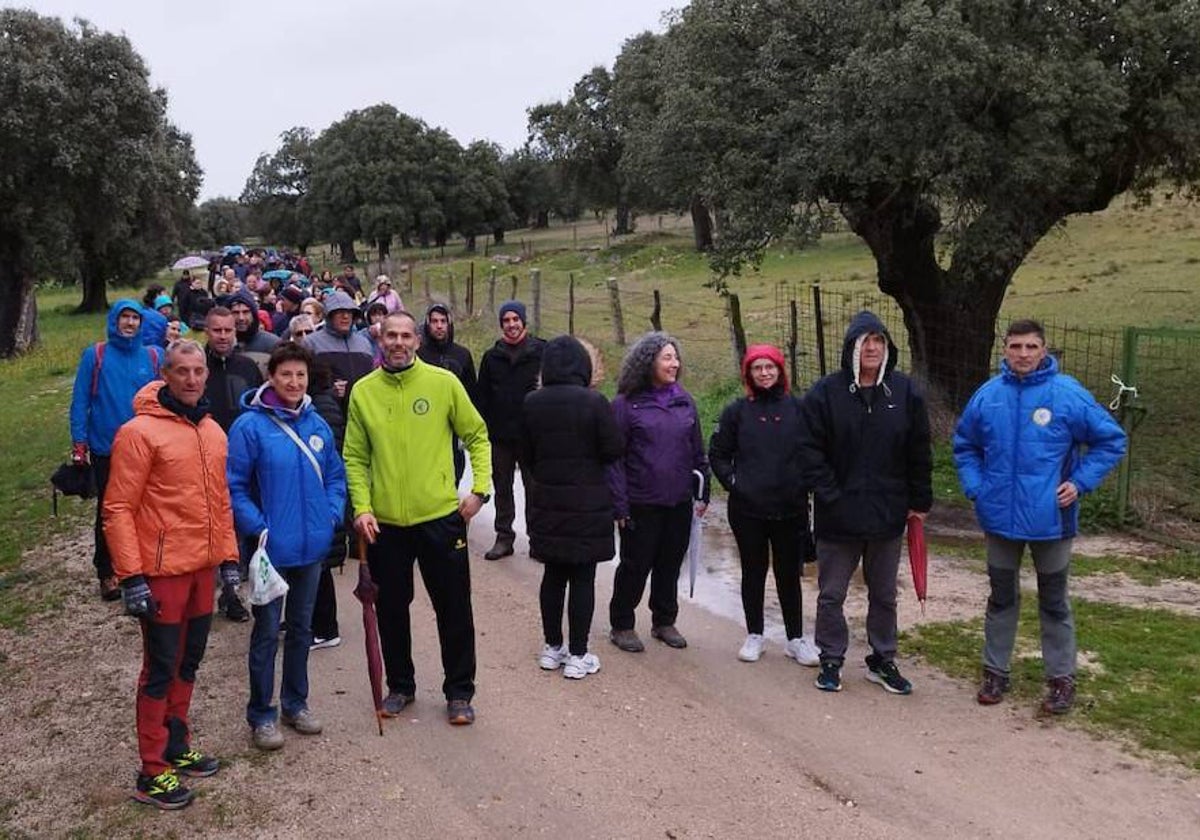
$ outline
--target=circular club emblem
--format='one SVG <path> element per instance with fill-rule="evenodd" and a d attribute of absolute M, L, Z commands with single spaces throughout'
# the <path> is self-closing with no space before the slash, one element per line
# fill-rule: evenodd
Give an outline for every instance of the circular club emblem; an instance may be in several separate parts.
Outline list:
<path fill-rule="evenodd" d="M 413 410 L 416 415 L 425 415 L 430 409 L 429 402 L 423 398 L 418 398 L 413 404 Z"/>
<path fill-rule="evenodd" d="M 1048 425 L 1052 419 L 1052 412 L 1047 408 L 1043 407 L 1035 410 L 1032 415 L 1032 419 L 1035 424 L 1043 427 Z"/>
<path fill-rule="evenodd" d="M 321 452 L 324 446 L 324 441 L 318 434 L 312 434 L 308 441 L 309 447 L 315 452 Z"/>

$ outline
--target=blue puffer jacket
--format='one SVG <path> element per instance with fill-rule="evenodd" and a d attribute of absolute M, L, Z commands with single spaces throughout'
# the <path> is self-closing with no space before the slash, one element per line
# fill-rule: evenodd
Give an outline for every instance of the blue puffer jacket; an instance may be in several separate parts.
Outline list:
<path fill-rule="evenodd" d="M 102 456 L 109 456 L 116 430 L 134 416 L 133 399 L 138 390 L 158 376 L 161 350 L 153 351 L 143 347 L 141 331 L 128 339 L 120 335 L 117 324 L 120 312 L 128 310 L 141 314 L 141 306 L 133 300 L 121 299 L 114 304 L 108 313 L 106 345 L 96 381 L 96 394 L 91 393 L 97 363 L 96 346 L 92 344 L 83 350 L 76 373 L 69 416 L 72 442 L 86 442 L 91 451 Z"/>
<path fill-rule="evenodd" d="M 1013 540 L 1045 541 L 1073 537 L 1078 529 L 1078 502 L 1066 509 L 1059 508 L 1056 498 L 1058 485 L 1070 479 L 1081 495 L 1095 490 L 1125 453 L 1126 437 L 1121 427 L 1077 380 L 1059 372 L 1056 360 L 1048 356 L 1039 369 L 1021 379 L 1002 361 L 1001 373 L 984 384 L 972 397 L 961 416 L 953 440 L 954 457 L 963 491 L 975 504 L 978 519 L 984 532 Z"/>
<path fill-rule="evenodd" d="M 336 524 L 343 516 L 346 497 L 345 470 L 330 427 L 313 408 L 307 395 L 298 410 L 270 405 L 269 382 L 242 396 L 243 410 L 229 430 L 228 481 L 236 527 L 241 535 L 256 536 L 266 527 L 269 531 L 267 550 L 273 565 L 280 568 L 306 565 L 323 560 L 329 548 Z M 288 424 L 310 449 L 320 465 L 324 479 L 323 484 L 305 453 L 272 419 L 271 414 Z"/>

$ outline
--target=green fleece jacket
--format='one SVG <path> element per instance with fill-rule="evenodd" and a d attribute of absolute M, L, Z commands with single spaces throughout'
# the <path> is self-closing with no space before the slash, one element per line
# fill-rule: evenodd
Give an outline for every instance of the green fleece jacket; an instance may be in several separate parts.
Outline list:
<path fill-rule="evenodd" d="M 452 447 L 454 434 L 462 440 L 471 460 L 474 492 L 487 493 L 491 483 L 491 454 L 486 425 L 455 374 L 415 359 L 412 366 L 396 374 L 378 368 L 358 381 L 351 392 L 343 453 L 354 516 L 372 512 L 379 523 L 405 527 L 444 517 L 456 509 L 458 502 Z"/>

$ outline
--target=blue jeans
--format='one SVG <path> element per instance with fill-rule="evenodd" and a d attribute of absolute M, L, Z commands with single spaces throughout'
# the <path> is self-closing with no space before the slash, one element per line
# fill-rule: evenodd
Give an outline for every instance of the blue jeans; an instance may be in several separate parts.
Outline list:
<path fill-rule="evenodd" d="M 280 704 L 285 715 L 294 715 L 307 708 L 308 685 L 307 664 L 312 637 L 311 623 L 322 566 L 319 561 L 303 566 L 276 569 L 289 585 L 288 594 L 262 606 L 252 605 L 254 620 L 248 658 L 249 665 L 250 697 L 247 707 L 247 722 L 254 727 L 277 720 L 277 711 L 272 702 L 274 695 L 275 663 L 281 617 L 285 618 L 285 633 L 280 696 Z"/>

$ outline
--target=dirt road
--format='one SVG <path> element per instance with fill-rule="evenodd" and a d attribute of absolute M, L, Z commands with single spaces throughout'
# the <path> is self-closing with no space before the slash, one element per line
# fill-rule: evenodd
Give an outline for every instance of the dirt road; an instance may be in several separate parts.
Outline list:
<path fill-rule="evenodd" d="M 224 835 L 274 837 L 526 837 L 614 838 L 787 837 L 1126 837 L 1152 831 L 1160 837 L 1200 837 L 1200 778 L 1169 762 L 1130 757 L 1120 744 L 1104 742 L 1055 722 L 1040 722 L 1027 704 L 984 709 L 973 702 L 973 689 L 919 665 L 905 663 L 917 689 L 911 697 L 891 697 L 861 678 L 862 636 L 853 641 L 844 692 L 831 696 L 812 687 L 814 672 L 785 659 L 777 642 L 758 664 L 739 663 L 734 656 L 744 632 L 738 623 L 685 601 L 679 623 L 691 646 L 676 652 L 652 642 L 643 655 L 622 654 L 605 641 L 611 563 L 599 576 L 593 647 L 604 663 L 601 672 L 578 683 L 538 669 L 535 658 L 541 642 L 536 597 L 540 568 L 522 555 L 493 564 L 480 559 L 491 535 L 482 521 L 471 528 L 479 665 L 476 726 L 453 729 L 445 723 L 436 637 L 427 599 L 421 593 L 413 607 L 418 699 L 409 716 L 390 722 L 382 739 L 376 734 L 366 683 L 352 567 L 338 579 L 343 647 L 313 653 L 311 706 L 325 722 L 325 734 L 307 739 L 288 731 L 285 749 L 267 756 L 251 749 L 244 719 L 246 626 L 217 620 L 194 704 L 197 743 L 228 761 L 221 775 L 195 783 L 202 796 L 179 815 L 151 813 L 127 800 L 136 767 L 132 707 L 138 645 L 135 625 L 92 597 L 87 534 L 27 561 L 48 592 L 67 591 L 65 608 L 21 635 L 0 631 L 0 770 L 0 836 Z M 806 619 L 811 623 L 812 580 L 805 579 Z M 852 627 L 862 628 L 858 602 L 851 605 Z"/>

